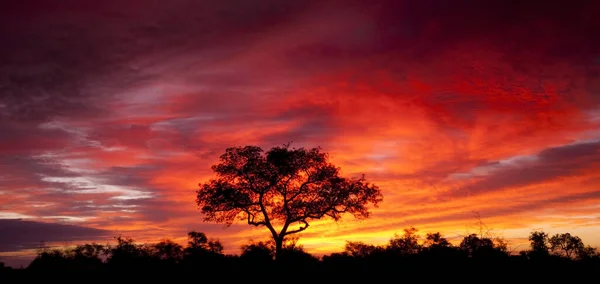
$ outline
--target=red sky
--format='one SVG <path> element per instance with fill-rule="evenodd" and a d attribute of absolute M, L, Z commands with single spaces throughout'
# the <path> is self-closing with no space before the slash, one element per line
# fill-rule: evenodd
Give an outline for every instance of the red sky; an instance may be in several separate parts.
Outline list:
<path fill-rule="evenodd" d="M 600 43 L 597 1 L 261 1 L 100 1 L 8 1 L 0 15 L 0 257 L 9 264 L 43 241 L 57 245 L 94 240 L 104 242 L 121 233 L 149 243 L 164 238 L 183 240 L 187 231 L 198 230 L 220 239 L 231 254 L 245 241 L 269 237 L 264 230 L 253 230 L 243 223 L 231 227 L 203 222 L 194 200 L 198 184 L 212 177 L 210 167 L 228 146 L 258 145 L 266 149 L 292 141 L 295 147 L 322 147 L 347 176 L 362 174 L 382 188 L 385 200 L 369 220 L 357 221 L 348 216 L 339 222 L 315 221 L 299 240 L 312 254 L 340 251 L 347 240 L 381 244 L 410 225 L 424 233 L 438 231 L 454 239 L 477 230 L 475 214 L 496 234 L 506 237 L 517 251 L 526 248 L 522 243 L 532 229 L 576 234 L 591 246 L 600 246 Z M 35 233 L 21 235 L 23 226 Z"/>

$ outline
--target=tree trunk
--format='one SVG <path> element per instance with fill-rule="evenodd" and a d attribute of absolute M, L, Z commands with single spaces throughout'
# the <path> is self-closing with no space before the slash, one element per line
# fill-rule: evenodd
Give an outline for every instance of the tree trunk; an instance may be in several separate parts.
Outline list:
<path fill-rule="evenodd" d="M 283 250 L 283 237 L 277 237 L 276 239 L 275 237 L 275 242 L 276 246 L 275 251 L 275 261 L 280 260 L 281 254 Z"/>

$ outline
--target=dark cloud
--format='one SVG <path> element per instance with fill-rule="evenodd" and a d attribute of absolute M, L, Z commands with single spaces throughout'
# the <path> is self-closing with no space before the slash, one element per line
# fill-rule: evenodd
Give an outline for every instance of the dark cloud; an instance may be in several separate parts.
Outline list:
<path fill-rule="evenodd" d="M 520 60 L 533 54 L 545 60 L 568 59 L 578 63 L 591 63 L 597 56 L 598 38 L 587 36 L 598 28 L 598 21 L 593 21 L 594 1 L 575 1 L 565 5 L 534 1 L 397 1 L 353 2 L 316 5 L 313 1 L 260 1 L 249 4 L 244 1 L 196 1 L 181 0 L 168 2 L 110 1 L 82 5 L 78 0 L 50 4 L 40 1 L 11 1 L 1 15 L 5 24 L 0 31 L 4 43 L 0 51 L 0 89 L 7 114 L 14 120 L 45 121 L 54 117 L 87 118 L 106 115 L 111 112 L 107 102 L 118 98 L 117 94 L 163 76 L 161 68 L 169 59 L 183 55 L 189 56 L 178 70 L 203 71 L 201 66 L 208 66 L 244 52 L 269 32 L 292 24 L 301 17 L 314 22 L 314 28 L 327 26 L 327 20 L 345 24 L 326 36 L 319 35 L 298 46 L 288 43 L 286 53 L 300 69 L 318 69 L 332 61 L 351 64 L 359 58 L 379 54 L 386 54 L 425 61 L 461 42 L 481 39 L 502 50 L 508 60 L 523 67 L 532 59 Z M 243 77 L 238 73 L 226 75 L 209 72 L 189 72 L 184 80 L 208 82 L 222 93 L 224 87 L 248 85 L 238 80 L 260 81 L 262 75 L 249 71 Z M 319 15 L 322 19 L 306 16 L 307 10 Z M 301 66 L 307 62 L 319 62 L 318 66 Z M 362 16 L 361 21 L 351 22 L 356 15 Z M 314 12 L 320 8 L 327 12 Z"/>
<path fill-rule="evenodd" d="M 50 157 L 44 158 L 34 158 L 26 156 L 0 156 L 0 168 L 3 173 L 2 179 L 3 183 L 0 187 L 9 199 L 23 194 L 35 196 L 35 199 L 27 199 L 31 202 L 22 203 L 18 206 L 26 207 L 31 216 L 65 216 L 77 218 L 84 217 L 95 217 L 105 212 L 123 211 L 123 215 L 139 212 L 155 212 L 160 215 L 169 208 L 146 208 L 144 203 L 134 208 L 128 205 L 127 200 L 112 199 L 117 196 L 129 196 L 133 198 L 154 198 L 164 189 L 159 189 L 147 183 L 154 173 L 162 168 L 155 165 L 117 166 L 94 172 L 79 172 L 64 165 L 57 160 Z M 11 211 L 18 204 L 10 203 L 0 205 L 0 209 Z M 126 191 L 117 191 L 123 186 Z M 107 189 L 108 185 L 114 188 Z M 45 206 L 34 206 L 41 204 Z"/>
<path fill-rule="evenodd" d="M 271 28 L 304 9 L 308 2 L 261 1 L 250 5 L 243 1 L 181 1 L 147 3 L 138 1 L 112 1 L 82 4 L 78 1 L 66 1 L 50 4 L 39 1 L 12 2 L 0 15 L 4 24 L 0 32 L 4 43 L 0 49 L 0 91 L 5 115 L 14 120 L 46 121 L 57 117 L 80 118 L 91 118 L 107 115 L 111 110 L 106 103 L 117 98 L 117 94 L 160 76 L 152 67 L 157 63 L 163 64 L 173 55 L 201 51 L 211 54 L 210 60 L 219 60 L 243 50 L 243 42 L 256 33 Z M 189 57 L 187 65 L 196 63 L 206 57 Z"/>
<path fill-rule="evenodd" d="M 588 192 L 573 194 L 569 194 L 532 202 L 525 202 L 518 204 L 505 206 L 487 210 L 480 211 L 481 215 L 492 217 L 505 216 L 532 212 L 533 208 L 537 209 L 544 208 L 553 208 L 569 204 L 572 204 L 583 201 L 596 200 L 600 199 L 600 191 L 590 191 Z"/>
<path fill-rule="evenodd" d="M 43 157 L 35 158 L 30 156 L 20 155 L 0 155 L 0 169 L 2 176 L 3 183 L 0 188 L 11 190 L 22 190 L 30 188 L 42 188 L 50 184 L 42 179 L 48 177 L 70 178 L 78 176 L 78 174 L 71 172 L 67 169 L 58 161 L 49 157 Z"/>
<path fill-rule="evenodd" d="M 0 252 L 8 252 L 36 248 L 40 246 L 42 242 L 46 243 L 79 241 L 90 240 L 97 240 L 112 236 L 112 232 L 108 231 L 81 226 L 53 223 L 48 223 L 10 219 L 0 219 Z"/>
<path fill-rule="evenodd" d="M 162 165 L 148 164 L 139 164 L 141 165 L 127 166 L 114 166 L 94 174 L 92 176 L 99 179 L 103 182 L 107 184 L 119 186 L 127 186 L 142 187 L 146 188 L 150 187 L 148 181 L 156 171 L 163 169 Z"/>
<path fill-rule="evenodd" d="M 21 121 L 10 122 L 4 121 L 0 117 L 0 155 L 33 155 L 43 153 L 46 151 L 67 148 L 71 143 L 71 134 L 61 129 L 54 129 L 42 128 L 37 125 Z"/>
<path fill-rule="evenodd" d="M 575 175 L 586 169 L 597 167 L 600 163 L 600 142 L 595 141 L 548 148 L 540 152 L 531 159 L 521 160 L 517 160 L 512 164 L 492 163 L 493 167 L 497 167 L 487 174 L 483 176 L 480 180 L 450 192 L 450 195 L 455 196 L 469 194 L 475 194 L 494 191 L 502 189 L 523 186 Z"/>

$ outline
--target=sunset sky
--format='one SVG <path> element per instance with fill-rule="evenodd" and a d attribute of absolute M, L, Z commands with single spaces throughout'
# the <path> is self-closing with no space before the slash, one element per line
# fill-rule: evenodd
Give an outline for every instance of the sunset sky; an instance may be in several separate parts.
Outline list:
<path fill-rule="evenodd" d="M 169 238 L 182 242 L 189 230 L 201 231 L 222 241 L 228 253 L 238 253 L 243 242 L 268 238 L 267 231 L 239 223 L 227 228 L 223 224 L 204 223 L 194 199 L 198 184 L 213 177 L 210 167 L 229 146 L 257 145 L 267 149 L 292 141 L 293 147 L 322 147 L 346 177 L 363 174 L 382 189 L 384 200 L 369 220 L 357 221 L 350 214 L 338 222 L 314 220 L 299 240 L 310 253 L 320 254 L 341 251 L 346 240 L 382 244 L 411 225 L 423 232 L 440 232 L 455 241 L 469 232 L 478 232 L 477 213 L 490 231 L 508 239 L 516 250 L 527 249 L 524 239 L 535 228 L 552 233 L 567 232 L 580 236 L 585 243 L 600 248 L 600 38 L 599 1 L 441 1 L 286 1 L 180 0 L 158 1 L 9 1 L 0 9 L 0 260 L 10 264 L 29 260 L 41 241 L 54 246 L 92 241 L 106 243 L 119 234 L 147 243 Z"/>

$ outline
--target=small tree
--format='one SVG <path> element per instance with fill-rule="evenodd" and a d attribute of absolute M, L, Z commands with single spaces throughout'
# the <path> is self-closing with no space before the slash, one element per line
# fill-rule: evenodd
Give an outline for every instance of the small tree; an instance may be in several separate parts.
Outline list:
<path fill-rule="evenodd" d="M 353 179 L 340 177 L 340 169 L 329 162 L 327 153 L 321 153 L 321 148 L 305 149 L 292 149 L 287 144 L 281 147 L 275 147 L 264 153 L 260 147 L 252 146 L 229 148 L 220 158 L 220 162 L 211 167 L 218 177 L 200 185 L 196 201 L 207 221 L 221 222 L 230 225 L 237 219 L 246 221 L 250 226 L 267 227 L 275 243 L 275 258 L 277 259 L 282 250 L 283 243 L 286 236 L 304 231 L 308 228 L 310 220 L 328 217 L 338 221 L 344 213 L 350 213 L 359 218 L 367 218 L 370 214 L 367 205 L 372 203 L 375 207 L 383 199 L 378 187 L 367 182 L 364 177 Z M 292 230 L 294 224 L 299 225 Z"/>
<path fill-rule="evenodd" d="M 477 234 L 471 234 L 464 237 L 460 244 L 459 243 L 459 248 L 468 254 L 468 256 L 473 257 L 479 255 L 483 253 L 489 252 L 494 250 L 494 245 L 493 241 L 489 238 L 479 238 Z"/>
<path fill-rule="evenodd" d="M 420 252 L 421 247 L 418 243 L 418 235 L 416 234 L 418 230 L 413 227 L 403 229 L 405 233 L 401 236 L 395 234 L 394 236 L 389 242 L 387 249 L 401 254 L 415 254 Z"/>
<path fill-rule="evenodd" d="M 536 257 L 544 257 L 549 255 L 548 234 L 542 231 L 534 231 L 530 233 L 529 238 L 531 250 L 530 255 Z"/>
<path fill-rule="evenodd" d="M 262 241 L 256 242 L 252 241 L 249 243 L 241 246 L 242 253 L 241 253 L 240 257 L 245 260 L 249 260 L 255 262 L 255 264 L 258 264 L 271 261 L 273 260 L 273 256 L 275 249 L 272 243 Z"/>
<path fill-rule="evenodd" d="M 185 249 L 185 253 L 190 254 L 207 253 L 222 254 L 223 252 L 223 247 L 219 240 L 209 240 L 205 234 L 201 232 L 192 231 L 188 233 L 188 245 Z"/>
<path fill-rule="evenodd" d="M 170 240 L 166 239 L 153 245 L 154 253 L 155 257 L 159 259 L 173 263 L 177 263 L 182 259 L 183 255 L 183 249 L 181 245 Z"/>
<path fill-rule="evenodd" d="M 549 242 L 551 246 L 551 250 L 560 255 L 563 255 L 569 259 L 573 259 L 578 252 L 583 250 L 585 247 L 582 241 L 579 237 L 571 235 L 570 233 L 564 233 L 562 234 L 556 234 L 549 239 Z"/>
<path fill-rule="evenodd" d="M 583 246 L 577 251 L 577 255 L 580 260 L 591 259 L 595 257 L 597 257 L 596 258 L 600 256 L 596 251 L 596 248 L 589 246 Z"/>
<path fill-rule="evenodd" d="M 438 232 L 434 233 L 428 233 L 426 234 L 426 238 L 424 242 L 424 246 L 428 248 L 446 248 L 451 246 L 451 243 Z"/>
<path fill-rule="evenodd" d="M 384 248 L 377 246 L 366 244 L 363 242 L 355 242 L 347 241 L 344 248 L 344 252 L 354 257 L 360 257 L 362 258 L 370 256 L 376 253 L 384 252 Z"/>

